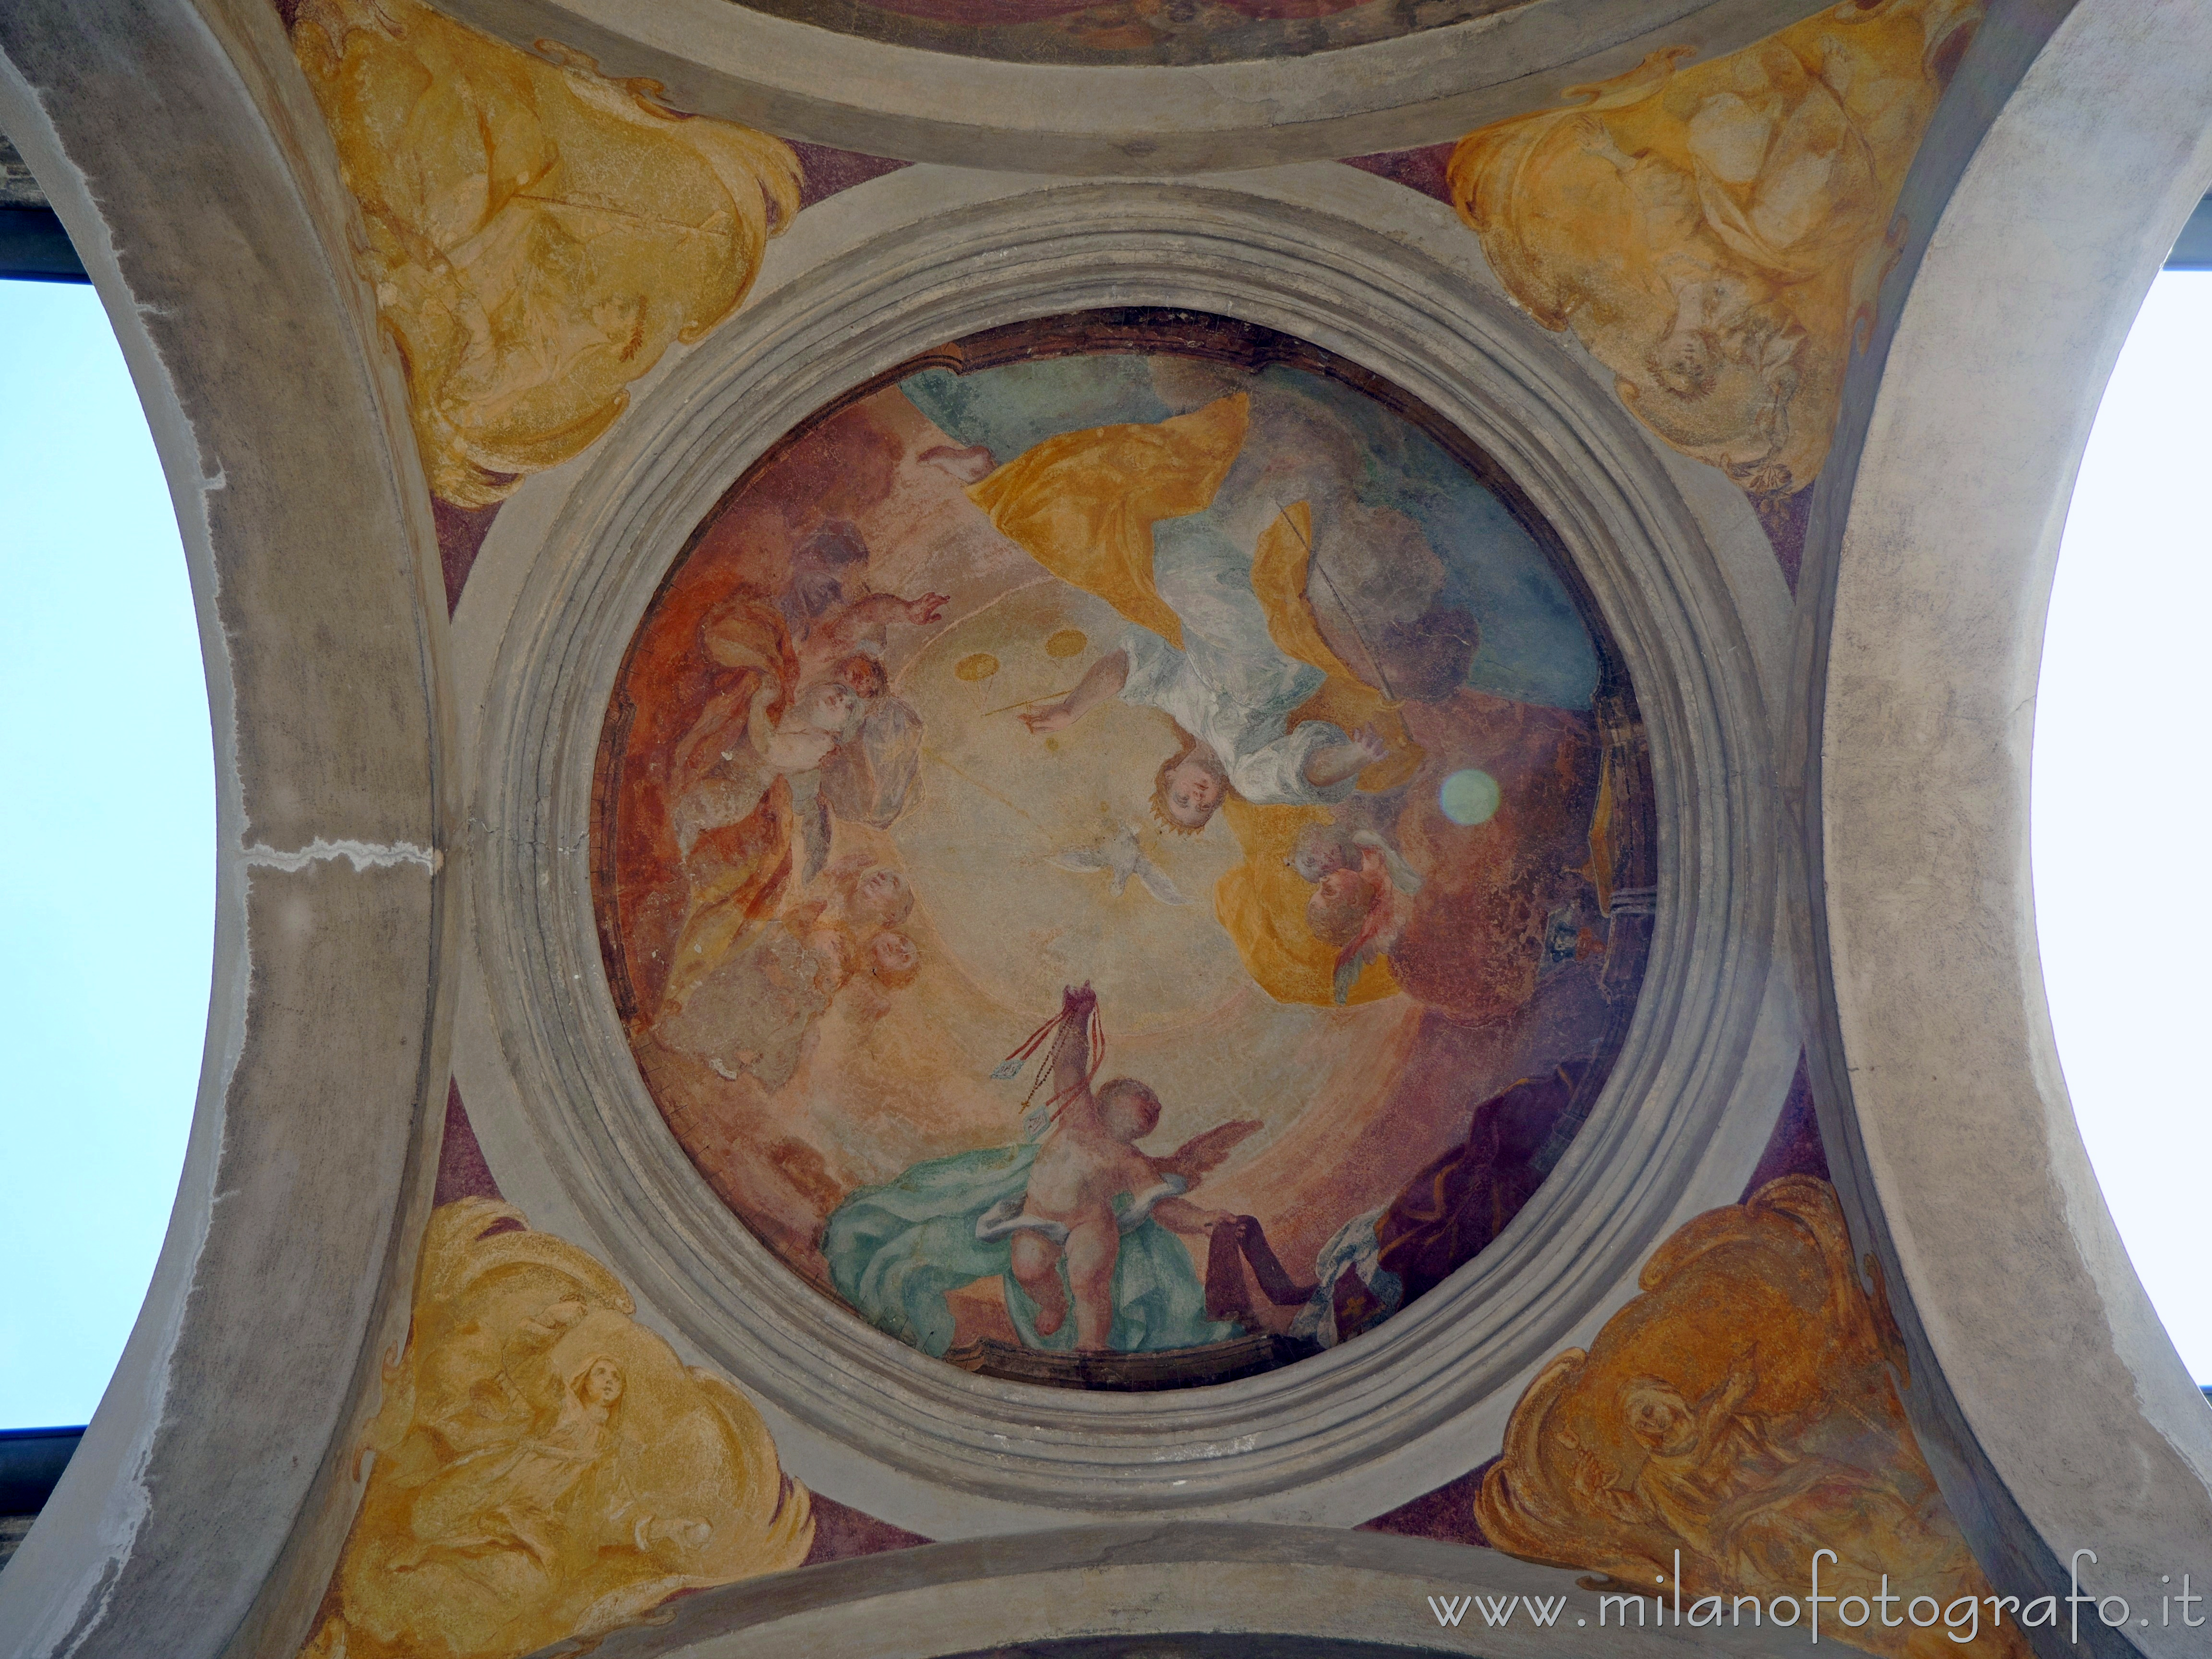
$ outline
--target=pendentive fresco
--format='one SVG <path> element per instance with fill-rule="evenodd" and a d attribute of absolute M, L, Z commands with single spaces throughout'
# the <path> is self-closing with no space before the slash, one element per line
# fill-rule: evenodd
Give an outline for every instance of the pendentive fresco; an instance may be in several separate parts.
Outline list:
<path fill-rule="evenodd" d="M 1936 105 L 1982 18 L 1984 0 L 1850 0 L 1732 53 L 1692 64 L 1689 46 L 1666 47 L 1613 80 L 1570 89 L 1567 106 L 1508 118 L 1460 139 L 1438 183 L 1515 298 L 1546 328 L 1572 331 L 1615 374 L 1621 398 L 1668 444 L 1724 470 L 1770 514 L 1814 481 L 1825 458 L 1851 350 L 1869 330 L 1878 292 L 1900 245 L 1893 204 Z M 417 439 L 434 495 L 459 507 L 495 504 L 530 474 L 575 456 L 607 429 L 671 343 L 693 343 L 743 303 L 769 239 L 787 228 L 802 203 L 802 163 L 791 145 L 750 128 L 674 110 L 653 82 L 607 78 L 584 55 L 545 40 L 526 52 L 456 22 L 417 0 L 288 0 L 294 47 L 320 103 L 366 227 L 361 264 L 404 363 Z M 1068 26 L 1086 12 L 1049 8 L 999 22 Z"/>
<path fill-rule="evenodd" d="M 1595 1571 L 1607 1589 L 1679 1605 L 1692 1626 L 1741 1626 L 1744 1601 L 1773 1615 L 1778 1597 L 1798 1624 L 1819 1551 L 1827 1550 L 1820 1587 L 1832 1595 L 1933 1601 L 1948 1619 L 1891 1614 L 1826 1632 L 1830 1638 L 1890 1659 L 1926 1659 L 1961 1650 L 2026 1657 L 2018 1627 L 1981 1612 L 1990 1590 L 1948 1510 L 1905 1415 L 1896 1384 L 1908 1364 L 1885 1303 L 1862 1287 L 1833 1188 L 1808 1176 L 1788 1176 L 1766 1184 L 1741 1205 L 1705 1212 L 1679 1230 L 1642 1267 L 1641 1295 L 1609 1319 L 1589 1349 L 1563 1352 L 1531 1383 L 1513 1412 L 1502 1457 L 1485 1474 L 1474 1510 L 1493 1546 L 1525 1559 Z"/>
<path fill-rule="evenodd" d="M 687 115 L 663 105 L 651 83 L 609 80 L 579 55 L 542 42 L 538 56 L 494 40 L 414 0 L 300 0 L 290 26 L 295 51 L 324 112 L 367 234 L 357 260 L 404 364 L 417 444 L 434 495 L 462 507 L 502 500 L 525 477 L 574 457 L 606 430 L 627 406 L 626 386 L 652 368 L 672 343 L 694 342 L 735 311 L 754 281 L 768 238 L 787 227 L 799 205 L 799 165 L 788 145 L 743 126 Z"/>
<path fill-rule="evenodd" d="M 356 1455 L 369 1462 L 366 1492 L 306 1659 L 511 1659 L 567 1637 L 591 1638 L 634 1620 L 674 1594 L 799 1565 L 812 1538 L 808 1492 L 782 1475 L 772 1440 L 755 1408 L 728 1382 L 682 1363 L 665 1340 L 634 1321 L 634 1301 L 610 1272 L 574 1245 L 530 1228 L 511 1206 L 471 1197 L 435 1209 L 424 1241 L 407 1345 L 383 1365 L 381 1404 Z"/>
<path fill-rule="evenodd" d="M 1655 52 L 1634 71 L 1571 92 L 1571 106 L 1503 120 L 1462 138 L 1447 168 L 1449 195 L 1508 289 L 1547 328 L 1571 331 L 1614 375 L 1622 400 L 1661 438 L 1684 453 L 1722 468 L 1767 508 L 1813 482 L 1826 459 L 1850 353 L 1869 329 L 1877 292 L 1902 245 L 1892 211 L 1934 109 L 1982 15 L 1981 0 L 1880 0 L 1826 8 L 1803 21 L 1729 56 L 1687 64 L 1688 47 Z"/>

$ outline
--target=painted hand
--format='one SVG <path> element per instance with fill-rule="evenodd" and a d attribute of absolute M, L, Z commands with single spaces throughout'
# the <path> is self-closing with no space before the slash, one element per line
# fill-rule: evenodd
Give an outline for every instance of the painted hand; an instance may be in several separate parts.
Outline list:
<path fill-rule="evenodd" d="M 1349 744 L 1370 763 L 1379 762 L 1389 755 L 1389 744 L 1374 726 L 1370 726 L 1363 728 L 1351 738 Z"/>
<path fill-rule="evenodd" d="M 1018 717 L 1032 733 L 1042 734 L 1057 732 L 1063 729 L 1072 722 L 1073 715 L 1066 703 L 1061 702 L 1042 708 L 1023 712 Z"/>
<path fill-rule="evenodd" d="M 904 603 L 904 614 L 908 623 L 917 626 L 933 623 L 939 620 L 943 608 L 949 601 L 948 596 L 932 592 Z"/>

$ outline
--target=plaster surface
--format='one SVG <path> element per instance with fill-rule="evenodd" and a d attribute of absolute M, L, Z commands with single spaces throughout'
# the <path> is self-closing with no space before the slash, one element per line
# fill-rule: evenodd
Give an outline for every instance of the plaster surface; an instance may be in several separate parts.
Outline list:
<path fill-rule="evenodd" d="M 305 1611 L 284 1612 L 295 1557 L 319 1595 L 345 1516 L 325 1504 L 377 1347 L 389 1339 L 421 1210 L 415 1190 L 423 1098 L 443 1089 L 441 959 L 450 918 L 442 903 L 437 639 L 424 599 L 428 512 L 410 450 L 395 450 L 389 412 L 396 383 L 345 262 L 334 181 L 301 161 L 301 146 L 319 137 L 268 82 L 289 67 L 280 29 L 267 9 L 75 6 L 11 9 L 0 19 L 0 116 L 84 257 L 123 343 L 175 500 L 199 611 L 218 768 L 218 939 L 206 1056 L 178 1203 L 145 1308 L 77 1457 L 0 1583 L 0 1626 L 11 1653 L 142 1654 L 151 1630 L 179 1656 L 292 1641 Z"/>
<path fill-rule="evenodd" d="M 2132 1275 L 2070 1117 L 2037 969 L 2027 828 L 2032 721 L 2045 607 L 2073 475 L 2105 382 L 2142 295 L 2212 173 L 2207 16 L 2201 8 L 2090 3 L 2061 21 L 1972 152 L 1928 236 L 1867 402 L 1863 441 L 1832 482 L 1817 597 L 1813 750 L 1806 756 L 1816 1021 L 1833 1161 L 1887 1277 L 1914 1350 L 1915 1385 L 1906 1395 L 1954 1508 L 2001 1589 L 2024 1595 L 2067 1589 L 2070 1553 L 2094 1549 L 2084 1583 L 2141 1601 L 2212 1540 L 2212 1421 Z M 2183 1651 L 2180 1626 L 2106 1630 L 2083 1628 L 2093 1651 Z M 2140 196 L 2111 187 L 2120 176 L 2164 181 Z"/>

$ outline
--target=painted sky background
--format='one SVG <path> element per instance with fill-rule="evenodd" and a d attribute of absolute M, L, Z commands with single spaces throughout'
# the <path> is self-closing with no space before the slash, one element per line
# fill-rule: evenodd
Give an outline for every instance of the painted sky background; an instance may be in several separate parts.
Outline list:
<path fill-rule="evenodd" d="M 141 1303 L 167 1221 L 197 1086 L 212 948 L 214 836 L 212 766 L 196 624 L 169 499 L 122 358 L 91 289 L 0 281 L 0 451 L 9 482 L 1 526 L 0 774 L 9 780 L 0 830 L 0 1035 L 9 1060 L 0 1098 L 9 1179 L 0 1215 L 0 1427 L 83 1423 L 97 1403 Z M 2200 946 L 2186 897 L 2199 828 L 2212 814 L 2212 779 L 2191 740 L 2205 617 L 2212 614 L 2212 538 L 2196 489 L 2203 467 L 2203 388 L 2212 384 L 2212 273 L 2161 276 L 2115 373 L 2083 465 L 2058 570 L 2038 710 L 2033 819 L 2036 901 L 2052 1017 L 2076 1113 L 2127 1246 L 2187 1365 L 2212 1383 L 2212 1300 L 2202 1289 L 2212 1228 L 2201 1185 L 2212 1160 L 2212 1083 L 2179 1046 L 2212 1005 L 2212 954 Z"/>

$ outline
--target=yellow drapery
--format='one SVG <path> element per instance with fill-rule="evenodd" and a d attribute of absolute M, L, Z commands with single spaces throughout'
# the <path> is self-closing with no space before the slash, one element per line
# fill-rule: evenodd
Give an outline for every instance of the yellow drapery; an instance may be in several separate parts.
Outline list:
<path fill-rule="evenodd" d="M 990 515 L 993 525 L 1054 575 L 1109 602 L 1127 620 L 1154 631 L 1179 650 L 1183 643 L 1180 621 L 1158 594 L 1153 575 L 1153 524 L 1206 509 L 1242 447 L 1248 422 L 1249 398 L 1239 393 L 1156 424 L 1110 426 L 1059 434 L 1035 446 L 969 489 L 968 495 Z"/>
<path fill-rule="evenodd" d="M 1358 788 L 1372 793 L 1407 782 L 1419 769 L 1424 751 L 1409 736 L 1396 702 L 1360 678 L 1333 650 L 1320 631 L 1306 589 L 1312 552 L 1311 505 L 1301 501 L 1283 509 L 1257 538 L 1252 578 L 1255 592 L 1266 613 L 1270 635 L 1284 653 L 1322 670 L 1328 678 L 1322 687 L 1291 715 L 1290 727 L 1313 719 L 1335 725 L 1349 735 L 1371 724 L 1389 746 L 1390 753 L 1359 774 Z"/>
<path fill-rule="evenodd" d="M 1039 443 L 967 490 L 998 528 L 1054 575 L 1108 602 L 1127 620 L 1154 631 L 1179 650 L 1182 646 L 1181 622 L 1158 593 L 1154 577 L 1154 524 L 1206 509 L 1243 446 L 1249 420 L 1249 397 L 1239 393 L 1155 424 L 1109 426 L 1060 434 Z M 1322 688 L 1291 714 L 1288 726 L 1321 719 L 1352 733 L 1371 723 L 1380 731 L 1393 752 L 1360 775 L 1359 787 L 1370 792 L 1395 787 L 1413 775 L 1421 760 L 1394 702 L 1343 662 L 1321 633 L 1305 591 L 1311 560 L 1312 512 L 1302 501 L 1285 508 L 1257 538 L 1251 580 L 1275 644 L 1288 655 L 1319 669 L 1328 677 Z"/>
<path fill-rule="evenodd" d="M 1240 393 L 1156 424 L 1111 426 L 1060 434 L 1041 442 L 968 489 L 997 528 L 1055 576 L 1108 602 L 1126 618 L 1182 648 L 1182 623 L 1158 593 L 1153 574 L 1153 524 L 1207 508 L 1243 444 L 1249 420 L 1249 398 Z M 1312 936 L 1304 915 L 1313 888 L 1286 865 L 1300 828 L 1331 816 L 1322 807 L 1252 804 L 1231 795 L 1221 810 L 1246 859 L 1216 884 L 1216 913 L 1255 981 L 1279 1001 L 1333 1006 L 1335 950 Z M 1423 759 L 1391 700 L 1358 678 L 1323 639 L 1304 590 L 1311 557 L 1311 507 L 1303 501 L 1289 507 L 1261 533 L 1255 549 L 1253 586 L 1277 647 L 1328 677 L 1287 723 L 1322 719 L 1352 732 L 1372 723 L 1393 750 L 1359 776 L 1361 789 L 1389 789 L 1410 778 Z M 1354 1005 L 1395 994 L 1399 988 L 1385 960 L 1367 968 L 1347 1000 Z"/>
<path fill-rule="evenodd" d="M 1253 805 L 1232 795 L 1224 800 L 1219 812 L 1244 853 L 1244 861 L 1221 877 L 1215 888 L 1216 915 L 1255 983 L 1279 1002 L 1334 1006 L 1334 978 L 1338 951 L 1313 935 L 1306 921 L 1306 906 L 1315 889 L 1288 866 L 1297 835 L 1307 823 L 1328 822 L 1331 813 L 1318 806 Z M 1400 988 L 1388 960 L 1378 957 L 1367 966 L 1346 1000 L 1349 1006 L 1396 995 Z"/>

